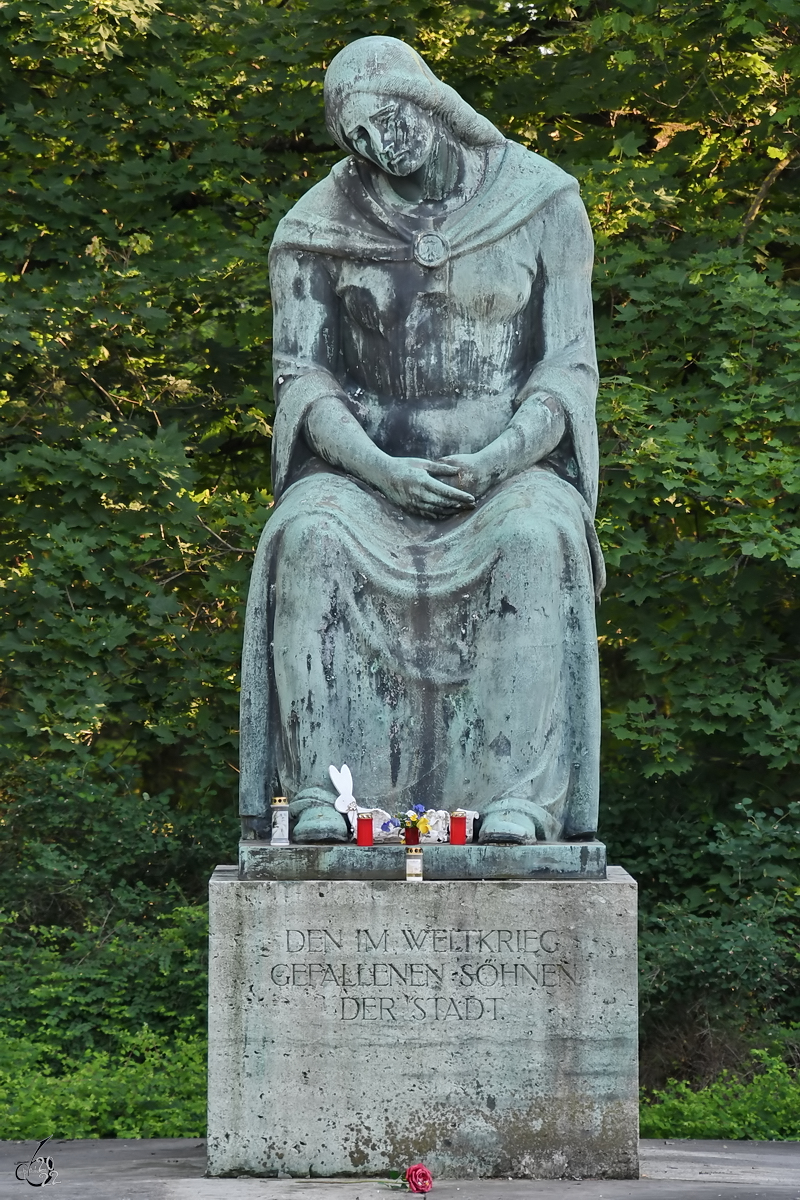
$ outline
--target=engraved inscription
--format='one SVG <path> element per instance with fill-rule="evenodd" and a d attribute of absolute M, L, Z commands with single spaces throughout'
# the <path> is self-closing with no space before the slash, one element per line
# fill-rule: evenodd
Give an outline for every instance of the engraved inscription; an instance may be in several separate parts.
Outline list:
<path fill-rule="evenodd" d="M 276 940 L 274 960 L 269 963 L 269 979 L 286 996 L 295 988 L 323 997 L 326 1013 L 341 1022 L 493 1022 L 506 1020 L 515 1002 L 530 994 L 574 987 L 578 982 L 576 964 L 565 957 L 562 946 L 571 944 L 571 938 L 551 929 L 463 929 L 402 927 L 374 929 L 321 928 L 286 929 Z M 271 959 L 270 946 L 263 949 Z"/>
<path fill-rule="evenodd" d="M 492 1020 L 498 1020 L 497 1006 L 506 998 L 500 997 L 488 997 L 481 999 L 470 996 L 460 999 L 440 996 L 430 997 L 357 997 L 343 996 L 341 1000 L 341 1019 L 351 1021 L 360 1019 L 365 1021 L 409 1019 L 413 1021 L 446 1020 L 479 1020 L 485 1016 Z"/>

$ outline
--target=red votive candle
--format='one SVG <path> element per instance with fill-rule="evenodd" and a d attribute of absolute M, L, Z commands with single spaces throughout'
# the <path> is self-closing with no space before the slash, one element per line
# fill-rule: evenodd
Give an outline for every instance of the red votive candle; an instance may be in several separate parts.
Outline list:
<path fill-rule="evenodd" d="M 419 829 L 414 825 L 410 826 L 407 826 L 404 831 L 404 841 L 407 846 L 412 845 L 418 845 L 420 840 Z"/>
<path fill-rule="evenodd" d="M 456 845 L 466 845 L 466 831 L 467 815 L 464 810 L 456 810 L 450 814 L 450 843 Z"/>
<path fill-rule="evenodd" d="M 367 847 L 373 846 L 373 818 L 371 813 L 359 813 L 357 820 L 357 845 Z"/>

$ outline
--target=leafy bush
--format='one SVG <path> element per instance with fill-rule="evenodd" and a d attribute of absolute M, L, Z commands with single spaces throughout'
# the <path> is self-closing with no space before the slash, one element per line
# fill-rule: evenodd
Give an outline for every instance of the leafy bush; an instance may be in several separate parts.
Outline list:
<path fill-rule="evenodd" d="M 205 1129 L 207 973 L 207 878 L 215 863 L 229 858 L 237 823 L 203 810 L 184 811 L 164 796 L 134 794 L 118 774 L 61 765 L 60 773 L 33 763 L 8 775 L 0 795 L 0 1034 L 0 1136 L 5 1138 L 193 1136 Z"/>
<path fill-rule="evenodd" d="M 157 1036 L 145 1026 L 135 1034 L 125 1034 L 114 1056 L 105 1051 L 89 1051 L 81 1058 L 58 1060 L 49 1044 L 0 1036 L 0 1137 L 5 1139 L 78 1138 L 120 1137 L 135 1138 L 204 1136 L 206 1120 L 206 1039 L 178 1034 L 171 1037 Z"/>
<path fill-rule="evenodd" d="M 670 1080 L 666 1088 L 656 1092 L 642 1104 L 640 1112 L 641 1137 L 657 1138 L 739 1139 L 756 1140 L 788 1140 L 800 1138 L 800 1072 L 790 1069 L 783 1059 L 761 1050 L 753 1054 L 760 1068 L 752 1078 L 743 1079 L 724 1071 L 718 1080 L 700 1090 L 694 1090 L 684 1081 Z"/>
<path fill-rule="evenodd" d="M 643 1035 L 651 1046 L 650 1059 L 644 1065 L 644 1082 L 678 1071 L 703 1083 L 715 1078 L 726 1061 L 739 1059 L 748 1046 L 770 1039 L 770 1032 L 800 1023 L 800 946 L 797 935 L 800 918 L 800 801 L 766 814 L 747 801 L 737 806 L 739 822 L 719 823 L 704 837 L 675 844 L 676 839 L 652 834 L 639 851 L 660 861 L 661 871 L 672 869 L 685 888 L 682 896 L 659 901 L 653 896 L 643 911 L 640 944 L 640 989 Z M 666 1048 L 656 1051 L 663 1030 L 671 1032 Z M 700 870 L 691 860 L 700 860 Z"/>
<path fill-rule="evenodd" d="M 739 1009 L 739 1019 L 745 1016 L 750 1002 L 761 1012 L 778 1009 L 787 1024 L 800 1019 L 800 948 L 796 940 L 800 887 L 800 801 L 768 814 L 755 810 L 751 801 L 744 801 L 736 806 L 740 821 L 716 824 L 707 835 L 703 852 L 704 885 L 690 884 L 679 899 L 656 902 L 645 915 L 642 940 L 644 996 L 654 1006 L 678 986 L 684 1006 L 699 991 L 706 991 L 729 1010 L 732 1003 Z M 681 855 L 700 856 L 697 846 L 664 846 L 655 834 L 640 851 L 663 856 L 662 870 Z M 684 881 L 694 872 L 686 865 L 675 873 Z"/>
<path fill-rule="evenodd" d="M 91 780 L 79 769 L 57 777 L 31 767 L 10 780 L 0 798 L 0 939 L 0 1016 L 5 1031 L 37 1045 L 42 1041 L 57 1058 L 75 1060 L 87 1052 L 101 1050 L 119 1056 L 131 1032 L 146 1027 L 159 1039 L 182 1029 L 184 1038 L 204 1037 L 206 1004 L 207 912 L 205 902 L 208 876 L 216 863 L 230 858 L 229 846 L 235 843 L 235 821 L 197 810 L 184 813 L 165 798 L 141 798 L 110 780 Z"/>

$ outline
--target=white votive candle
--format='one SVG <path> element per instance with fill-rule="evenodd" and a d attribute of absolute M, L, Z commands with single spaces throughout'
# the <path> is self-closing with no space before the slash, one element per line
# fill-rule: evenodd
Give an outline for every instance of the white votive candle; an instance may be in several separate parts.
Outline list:
<path fill-rule="evenodd" d="M 271 842 L 272 846 L 290 846 L 289 831 L 289 816 L 288 799 L 284 797 L 273 797 L 271 805 L 271 827 L 272 831 Z"/>
<path fill-rule="evenodd" d="M 406 848 L 406 881 L 423 881 L 423 851 L 421 847 L 417 846 L 411 846 Z"/>

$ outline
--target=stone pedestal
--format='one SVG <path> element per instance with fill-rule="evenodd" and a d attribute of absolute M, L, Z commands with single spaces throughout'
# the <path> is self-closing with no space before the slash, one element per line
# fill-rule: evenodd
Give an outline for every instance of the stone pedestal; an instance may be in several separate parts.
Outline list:
<path fill-rule="evenodd" d="M 308 1176 L 373 1175 L 423 1160 L 436 1177 L 638 1177 L 636 884 L 624 870 L 611 866 L 606 879 L 565 881 L 239 880 L 237 869 L 222 867 L 211 878 L 208 1171 L 212 1175 Z"/>
<path fill-rule="evenodd" d="M 538 843 L 531 845 L 492 844 L 480 845 L 425 844 L 424 848 L 425 878 L 429 880 L 564 879 L 606 879 L 606 846 L 594 840 L 587 842 Z M 353 844 L 274 846 L 267 841 L 242 840 L 239 847 L 239 878 L 277 880 L 405 880 L 405 845 L 385 844 L 364 848 Z"/>

